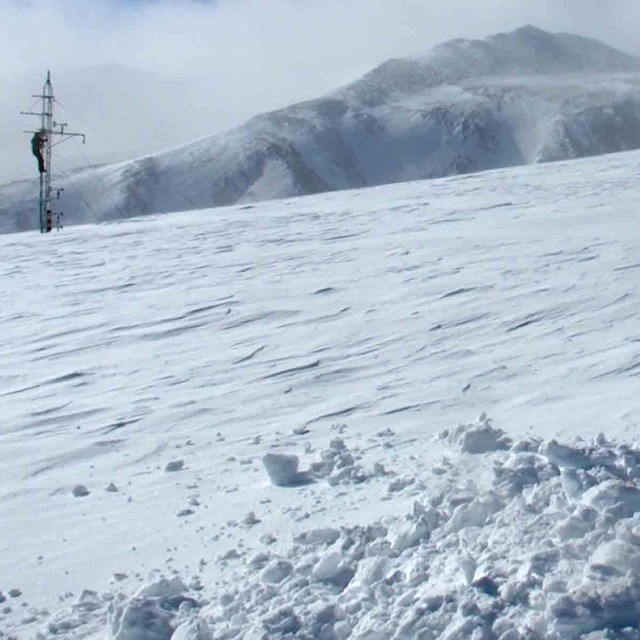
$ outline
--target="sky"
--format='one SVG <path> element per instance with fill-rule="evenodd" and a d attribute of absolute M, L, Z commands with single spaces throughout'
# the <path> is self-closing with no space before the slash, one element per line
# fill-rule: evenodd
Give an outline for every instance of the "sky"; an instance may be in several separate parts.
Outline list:
<path fill-rule="evenodd" d="M 321 95 L 350 81 L 389 58 L 425 52 L 438 42 L 457 37 L 480 37 L 530 24 L 553 31 L 567 31 L 595 37 L 639 55 L 640 2 L 633 0 L 363 0 L 91 0 L 0 0 L 0 45 L 1 69 L 0 130 L 6 151 L 0 160 L 0 183 L 22 176 L 33 176 L 34 160 L 29 155 L 27 134 L 21 132 L 32 124 L 17 113 L 29 108 L 48 68 L 52 69 L 57 98 L 70 109 L 60 117 L 90 134 L 82 150 L 76 142 L 60 148 L 60 166 L 122 159 L 151 152 L 228 129 L 255 114 Z"/>

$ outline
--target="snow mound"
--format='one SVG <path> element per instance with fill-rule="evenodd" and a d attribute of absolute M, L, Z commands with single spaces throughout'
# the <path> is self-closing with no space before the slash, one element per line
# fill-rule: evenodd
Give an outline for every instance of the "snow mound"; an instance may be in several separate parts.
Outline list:
<path fill-rule="evenodd" d="M 493 427 L 491 423 L 491 419 L 486 416 L 486 414 L 482 414 L 476 423 L 464 424 L 460 425 L 453 430 L 446 430 L 440 434 L 440 438 L 458 446 L 460 451 L 472 454 L 480 454 L 509 448 L 511 442 L 507 435 L 502 431 Z"/>
<path fill-rule="evenodd" d="M 312 638 L 367 640 L 377 639 L 456 638 L 548 639 L 553 638 L 637 638 L 640 621 L 640 532 L 639 447 L 615 445 L 601 437 L 589 443 L 560 444 L 532 439 L 516 442 L 507 449 L 507 438 L 484 417 L 480 422 L 452 431 L 450 442 L 461 450 L 461 463 L 469 456 L 489 474 L 486 484 L 478 483 L 465 498 L 455 490 L 456 465 L 451 466 L 444 487 L 442 471 L 406 516 L 354 527 L 312 530 L 296 537 L 288 551 L 281 555 L 265 550 L 259 560 L 248 560 L 234 581 L 214 587 L 208 594 L 210 601 L 199 613 L 213 637 L 222 639 L 241 638 L 261 639 Z M 572 461 L 571 471 L 580 473 L 582 490 L 567 492 L 560 462 Z M 135 599 L 124 606 L 147 610 L 162 628 L 166 615 L 156 603 L 139 605 Z"/>
<path fill-rule="evenodd" d="M 588 442 L 561 442 L 531 438 L 512 442 L 483 415 L 479 421 L 453 430 L 445 437 L 443 464 L 432 467 L 431 480 L 414 483 L 421 490 L 408 512 L 355 526 L 311 529 L 294 535 L 290 544 L 278 549 L 265 542 L 256 554 L 234 554 L 234 569 L 207 582 L 182 580 L 177 573 L 142 586 L 134 594 L 85 592 L 67 614 L 54 616 L 38 637 L 89 637 L 83 632 L 105 619 L 110 640 L 287 640 L 316 638 L 334 640 L 412 640 L 418 638 L 528 640 L 627 639 L 640 637 L 640 446 L 610 442 L 601 435 Z M 334 440 L 312 469 L 326 479 L 358 464 L 342 440 Z M 284 464 L 278 454 L 276 468 L 298 473 L 298 457 Z M 356 491 L 356 485 L 348 484 L 339 491 Z"/>
<path fill-rule="evenodd" d="M 325 480 L 331 485 L 355 483 L 357 484 L 362 482 L 367 479 L 367 474 L 358 462 L 354 453 L 350 451 L 342 438 L 335 438 L 331 440 L 329 447 L 320 454 L 320 461 L 316 462 L 311 465 L 311 474 L 316 478 Z"/>

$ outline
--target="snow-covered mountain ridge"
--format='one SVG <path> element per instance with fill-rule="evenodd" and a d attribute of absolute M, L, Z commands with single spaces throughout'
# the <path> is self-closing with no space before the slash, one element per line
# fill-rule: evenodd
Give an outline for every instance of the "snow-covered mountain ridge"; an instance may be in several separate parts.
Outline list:
<path fill-rule="evenodd" d="M 610 153 L 640 147 L 640 60 L 593 40 L 566 34 L 552 34 L 530 27 L 478 41 L 458 40 L 440 45 L 424 56 L 390 61 L 330 95 L 256 117 L 237 129 L 162 153 L 66 176 L 59 182 L 65 189 L 61 203 L 67 223 L 99 221 L 152 213 L 199 208 L 466 173 L 493 168 Z M 35 183 L 26 180 L 0 189 L 0 231 L 34 229 Z"/>
<path fill-rule="evenodd" d="M 427 87 L 445 84 L 472 78 L 483 78 L 495 76 L 596 73 L 625 72 L 638 72 L 640 68 L 640 59 L 615 49 L 599 41 L 571 34 L 552 34 L 531 26 L 526 26 L 513 32 L 494 35 L 482 40 L 457 39 L 438 45 L 426 54 L 410 58 L 389 60 L 348 87 L 344 93 L 357 96 L 361 102 L 381 102 L 394 92 L 413 94 Z"/>

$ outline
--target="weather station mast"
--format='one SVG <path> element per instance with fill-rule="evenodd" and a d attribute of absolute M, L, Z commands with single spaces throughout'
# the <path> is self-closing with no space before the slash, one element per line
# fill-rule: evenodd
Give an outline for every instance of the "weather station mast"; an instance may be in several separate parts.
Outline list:
<path fill-rule="evenodd" d="M 62 228 L 61 222 L 62 212 L 54 212 L 52 208 L 53 193 L 55 193 L 55 200 L 59 199 L 62 188 L 57 189 L 51 186 L 52 166 L 52 148 L 74 137 L 81 137 L 84 145 L 85 141 L 85 134 L 66 131 L 67 123 L 55 122 L 54 117 L 54 104 L 57 102 L 54 95 L 50 77 L 50 71 L 47 71 L 46 80 L 41 94 L 31 96 L 39 99 L 41 106 L 41 112 L 23 111 L 19 113 L 40 118 L 40 127 L 36 130 L 25 130 L 25 133 L 33 134 L 31 141 L 32 151 L 38 162 L 39 178 L 39 220 L 41 233 L 51 232 L 54 225 L 58 230 Z M 54 142 L 54 138 L 59 139 Z"/>

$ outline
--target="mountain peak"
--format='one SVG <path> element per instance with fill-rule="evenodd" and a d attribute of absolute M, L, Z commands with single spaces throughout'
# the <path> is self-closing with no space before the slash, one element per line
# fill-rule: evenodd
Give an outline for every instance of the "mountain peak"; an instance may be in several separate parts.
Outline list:
<path fill-rule="evenodd" d="M 490 77 L 504 77 L 577 73 L 611 73 L 640 71 L 640 58 L 620 51 L 597 40 L 565 33 L 551 33 L 532 25 L 526 25 L 514 31 L 493 35 L 481 40 L 457 38 L 438 45 L 425 54 L 408 58 L 389 60 L 333 95 L 351 102 L 369 105 L 382 104 L 394 96 L 419 94 L 435 86 L 453 84 L 466 80 Z"/>
<path fill-rule="evenodd" d="M 540 74 L 582 72 L 612 72 L 635 71 L 640 70 L 640 58 L 620 51 L 597 40 L 571 34 L 549 32 L 532 25 L 526 25 L 510 32 L 497 34 L 481 40 L 456 39 L 438 45 L 425 55 L 419 56 L 413 59 L 437 69 L 442 75 L 455 80 L 471 77 L 520 74 Z"/>
<path fill-rule="evenodd" d="M 547 37 L 552 36 L 553 34 L 535 26 L 530 24 L 528 24 L 513 31 L 512 33 L 517 36 L 520 35 L 524 36 Z"/>

